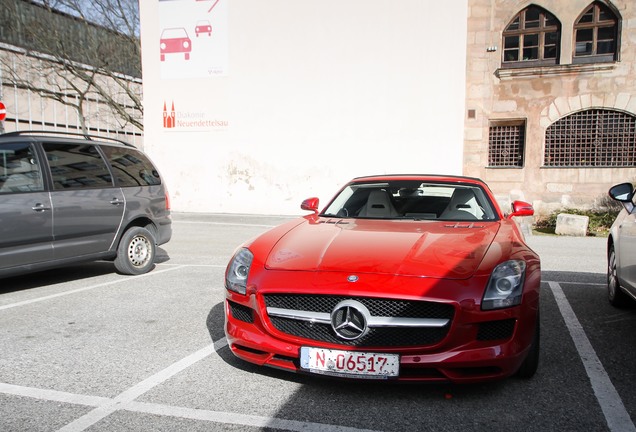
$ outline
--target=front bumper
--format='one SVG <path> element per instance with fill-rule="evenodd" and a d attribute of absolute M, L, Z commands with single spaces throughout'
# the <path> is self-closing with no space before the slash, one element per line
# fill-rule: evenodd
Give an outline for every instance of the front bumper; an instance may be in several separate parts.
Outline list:
<path fill-rule="evenodd" d="M 273 325 L 264 308 L 264 301 L 260 294 L 242 296 L 228 291 L 225 306 L 225 331 L 229 346 L 234 355 L 248 362 L 299 373 L 308 372 L 300 367 L 300 350 L 302 346 L 352 351 L 387 353 L 396 353 L 400 355 L 400 368 L 399 381 L 422 381 L 468 383 L 502 379 L 513 375 L 519 368 L 528 354 L 535 330 L 538 305 L 538 293 L 531 290 L 521 305 L 513 308 L 491 311 L 481 311 L 472 301 L 453 303 L 455 313 L 447 331 L 440 339 L 421 346 L 349 346 L 328 341 L 321 341 L 282 332 Z"/>

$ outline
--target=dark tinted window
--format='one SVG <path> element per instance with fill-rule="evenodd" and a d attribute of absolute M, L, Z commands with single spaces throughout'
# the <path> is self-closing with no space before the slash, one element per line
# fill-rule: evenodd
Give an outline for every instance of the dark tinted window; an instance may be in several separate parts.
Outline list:
<path fill-rule="evenodd" d="M 114 175 L 120 187 L 157 185 L 162 183 L 158 172 L 148 158 L 142 153 L 136 149 L 128 148 L 105 146 L 101 146 L 102 149 L 109 161 L 112 167 Z"/>
<path fill-rule="evenodd" d="M 51 170 L 54 190 L 80 189 L 83 188 L 100 188 L 113 186 L 112 182 L 112 178 L 105 162 L 94 145 L 82 144 L 60 144 L 44 143 L 43 147 L 46 153 Z"/>
<path fill-rule="evenodd" d="M 28 143 L 9 143 L 7 144 L 0 144 L 0 193 L 9 193 L 39 191 L 44 190 L 40 166 L 34 151 Z"/>

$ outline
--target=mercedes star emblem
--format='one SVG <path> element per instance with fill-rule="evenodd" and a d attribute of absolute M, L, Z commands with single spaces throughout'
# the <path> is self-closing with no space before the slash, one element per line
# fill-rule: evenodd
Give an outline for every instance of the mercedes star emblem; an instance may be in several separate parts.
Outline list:
<path fill-rule="evenodd" d="M 360 302 L 353 300 L 344 300 L 336 305 L 331 314 L 331 324 L 336 335 L 345 340 L 355 340 L 367 334 L 368 330 L 368 321 L 371 316 L 369 310 Z"/>

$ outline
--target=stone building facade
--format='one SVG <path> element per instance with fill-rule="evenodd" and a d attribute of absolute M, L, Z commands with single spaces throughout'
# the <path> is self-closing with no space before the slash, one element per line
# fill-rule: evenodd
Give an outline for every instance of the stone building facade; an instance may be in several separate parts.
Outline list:
<path fill-rule="evenodd" d="M 601 207 L 611 184 L 636 180 L 636 3 L 631 0 L 540 0 L 530 1 L 508 0 L 468 0 L 468 22 L 465 138 L 464 147 L 464 173 L 486 180 L 503 204 L 519 198 L 533 203 L 538 214 L 568 207 Z"/>

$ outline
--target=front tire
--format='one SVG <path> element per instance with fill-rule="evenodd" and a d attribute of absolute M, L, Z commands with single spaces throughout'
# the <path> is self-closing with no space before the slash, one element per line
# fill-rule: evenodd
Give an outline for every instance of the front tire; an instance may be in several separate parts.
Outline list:
<path fill-rule="evenodd" d="M 538 312 L 537 314 L 534 337 L 528 354 L 517 372 L 517 376 L 524 379 L 528 379 L 534 376 L 538 368 L 540 353 L 540 316 Z"/>
<path fill-rule="evenodd" d="M 630 303 L 630 299 L 626 293 L 621 288 L 618 280 L 617 273 L 616 256 L 614 246 L 613 244 L 609 246 L 608 255 L 607 285 L 608 289 L 608 298 L 609 302 L 612 306 L 620 308 L 626 306 Z"/>
<path fill-rule="evenodd" d="M 154 267 L 154 260 L 156 253 L 156 243 L 153 235 L 148 229 L 141 227 L 132 227 L 125 232 L 120 241 L 114 263 L 118 272 L 128 275 L 137 275 L 146 273 Z"/>

